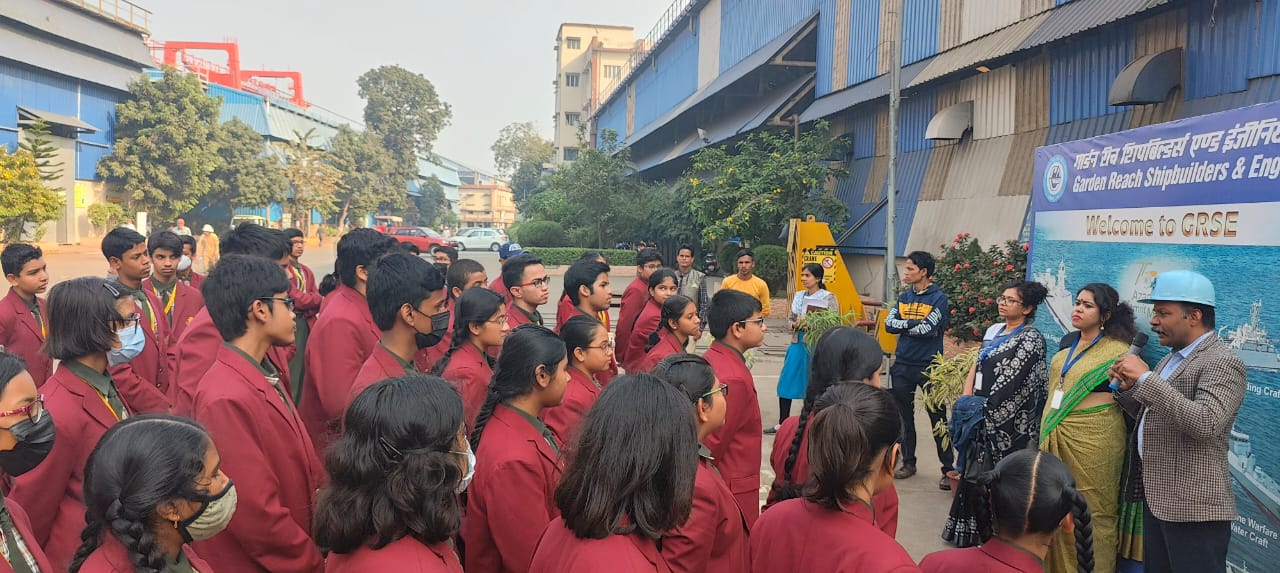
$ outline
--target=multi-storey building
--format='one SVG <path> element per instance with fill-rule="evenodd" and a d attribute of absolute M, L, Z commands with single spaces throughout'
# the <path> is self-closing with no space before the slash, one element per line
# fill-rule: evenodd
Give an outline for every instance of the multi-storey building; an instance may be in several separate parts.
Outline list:
<path fill-rule="evenodd" d="M 600 103 L 621 81 L 636 44 L 633 27 L 565 23 L 560 26 L 555 46 L 557 54 L 555 88 L 554 143 L 555 147 L 554 162 L 558 164 L 574 161 L 582 144 L 579 140 L 580 127 L 586 125 L 592 112 Z M 591 143 L 592 129 L 585 129 L 587 144 Z"/>

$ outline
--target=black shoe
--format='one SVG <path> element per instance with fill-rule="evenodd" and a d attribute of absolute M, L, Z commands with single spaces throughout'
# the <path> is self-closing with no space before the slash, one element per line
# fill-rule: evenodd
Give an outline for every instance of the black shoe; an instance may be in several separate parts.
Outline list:
<path fill-rule="evenodd" d="M 914 476 L 917 472 L 915 464 L 908 464 L 904 463 L 902 467 L 897 470 L 894 474 L 894 479 L 906 479 Z"/>
<path fill-rule="evenodd" d="M 943 476 L 940 480 L 938 485 L 940 490 L 945 491 L 951 491 L 952 487 L 951 486 L 949 477 Z"/>
<path fill-rule="evenodd" d="M 775 426 L 763 428 L 763 434 L 769 435 L 776 434 L 780 428 L 780 424 Z"/>

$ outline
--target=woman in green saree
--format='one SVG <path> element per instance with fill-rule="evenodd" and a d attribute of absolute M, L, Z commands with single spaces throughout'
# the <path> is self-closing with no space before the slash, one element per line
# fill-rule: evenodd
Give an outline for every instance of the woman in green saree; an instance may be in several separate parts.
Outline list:
<path fill-rule="evenodd" d="M 1132 309 L 1120 300 L 1115 288 L 1103 283 L 1091 283 L 1078 290 L 1071 319 L 1075 331 L 1064 337 L 1049 367 L 1049 399 L 1046 403 L 1041 431 L 1040 448 L 1059 457 L 1070 469 L 1093 514 L 1094 573 L 1114 573 L 1118 556 L 1135 560 L 1142 560 L 1141 506 L 1134 508 L 1122 503 L 1122 471 L 1126 456 L 1127 432 L 1123 411 L 1117 405 L 1109 388 L 1108 367 L 1119 357 L 1126 353 L 1137 330 Z M 1045 571 L 1049 573 L 1075 573 L 1077 568 L 1074 538 L 1060 533 L 1051 545 L 1045 561 Z"/>

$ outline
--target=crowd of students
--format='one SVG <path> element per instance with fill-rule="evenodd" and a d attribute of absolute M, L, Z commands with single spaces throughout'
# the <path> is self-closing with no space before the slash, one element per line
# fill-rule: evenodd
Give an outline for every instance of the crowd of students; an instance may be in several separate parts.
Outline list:
<path fill-rule="evenodd" d="M 980 480 L 991 501 L 978 521 L 989 544 L 928 556 L 918 567 L 895 540 L 898 507 L 892 480 L 902 429 L 894 397 L 878 387 L 881 349 L 864 331 L 839 327 L 818 340 L 801 414 L 782 423 L 771 462 L 778 476 L 761 515 L 761 416 L 754 381 L 743 353 L 764 343 L 765 319 L 759 299 L 729 288 L 711 297 L 703 324 L 696 302 L 678 293 L 678 278 L 653 250 L 642 251 L 615 330 L 608 323 L 610 266 L 591 252 L 567 269 L 555 329 L 544 326 L 539 307 L 549 302 L 547 271 L 538 256 L 503 249 L 502 293 L 490 291 L 482 265 L 465 259 L 428 263 L 375 230 L 357 229 L 339 239 L 334 272 L 319 283 L 302 262 L 302 235 L 244 223 L 221 239 L 221 259 L 207 276 L 179 271 L 186 246 L 168 230 L 146 238 L 129 229 L 113 229 L 101 243 L 115 279 L 77 278 L 49 287 L 40 249 L 15 243 L 0 256 L 11 289 L 0 319 L 0 448 L 7 487 L 0 517 L 0 571 L 350 572 L 373 571 L 469 572 L 1034 571 L 1054 534 L 1075 531 L 1080 555 L 1089 555 L 1089 513 L 1063 464 L 1044 452 L 1011 455 Z M 715 340 L 701 357 L 685 350 L 705 325 Z"/>

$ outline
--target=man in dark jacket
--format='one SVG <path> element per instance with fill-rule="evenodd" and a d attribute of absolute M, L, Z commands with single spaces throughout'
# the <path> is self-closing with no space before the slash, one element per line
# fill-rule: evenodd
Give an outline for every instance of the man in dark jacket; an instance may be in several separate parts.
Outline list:
<path fill-rule="evenodd" d="M 916 251 L 909 254 L 902 275 L 902 281 L 910 287 L 900 295 L 896 304 L 890 308 L 885 321 L 886 331 L 899 335 L 895 360 L 890 372 L 893 394 L 898 404 L 903 423 L 902 456 L 902 467 L 895 472 L 895 479 L 907 479 L 916 473 L 916 432 L 914 420 L 914 398 L 916 389 L 927 382 L 925 371 L 935 355 L 943 352 L 943 336 L 947 328 L 948 306 L 947 296 L 931 281 L 935 268 L 934 258 L 928 252 Z M 953 468 L 953 453 L 949 447 L 945 447 L 941 437 L 933 436 L 943 473 L 939 483 L 940 489 L 949 490 L 951 486 L 945 474 Z M 928 411 L 931 427 L 946 420 L 946 411 Z"/>

